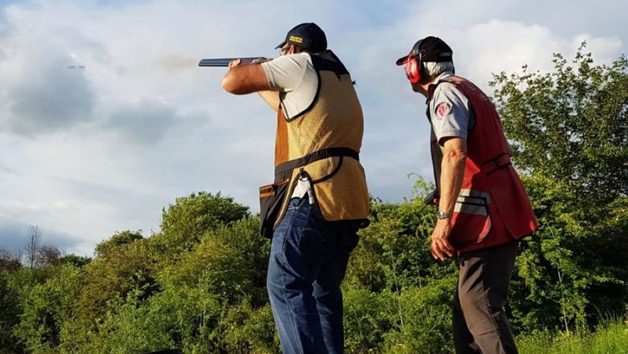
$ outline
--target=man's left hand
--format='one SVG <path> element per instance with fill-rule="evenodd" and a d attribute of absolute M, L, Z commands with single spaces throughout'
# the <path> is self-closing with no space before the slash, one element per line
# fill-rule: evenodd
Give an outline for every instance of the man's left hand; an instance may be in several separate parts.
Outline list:
<path fill-rule="evenodd" d="M 252 59 L 238 59 L 231 61 L 228 65 L 229 69 L 235 68 L 235 67 L 243 65 L 260 64 L 273 60 L 263 57 L 258 57 L 260 58 Z"/>
<path fill-rule="evenodd" d="M 450 243 L 448 239 L 451 232 L 451 219 L 439 219 L 437 222 L 434 230 L 431 237 L 431 242 L 430 249 L 432 256 L 436 259 L 444 260 L 448 257 L 453 257 L 454 253 L 454 250 Z"/>
<path fill-rule="evenodd" d="M 232 69 L 242 64 L 242 60 L 241 59 L 237 59 L 230 62 L 229 61 L 228 68 L 231 69 Z"/>

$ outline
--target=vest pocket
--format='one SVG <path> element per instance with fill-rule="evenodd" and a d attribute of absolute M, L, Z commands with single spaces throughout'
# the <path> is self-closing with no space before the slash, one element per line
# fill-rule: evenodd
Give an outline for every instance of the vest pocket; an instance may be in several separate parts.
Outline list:
<path fill-rule="evenodd" d="M 259 188 L 260 206 L 260 232 L 263 237 L 270 238 L 272 239 L 274 230 L 274 226 L 277 220 L 277 218 L 281 210 L 287 192 L 289 179 L 285 179 L 276 183 L 263 186 Z"/>
<path fill-rule="evenodd" d="M 452 216 L 452 228 L 450 237 L 450 241 L 453 246 L 457 248 L 471 244 L 479 243 L 487 237 L 492 227 L 491 219 L 488 213 L 486 198 L 466 196 L 460 196 L 456 202 L 454 212 Z"/>

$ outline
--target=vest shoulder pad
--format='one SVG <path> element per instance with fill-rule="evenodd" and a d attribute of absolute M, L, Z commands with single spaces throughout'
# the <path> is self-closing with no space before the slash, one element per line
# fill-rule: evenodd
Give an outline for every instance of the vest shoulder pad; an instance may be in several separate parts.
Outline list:
<path fill-rule="evenodd" d="M 312 61 L 314 68 L 318 71 L 333 71 L 337 76 L 344 75 L 349 75 L 349 72 L 339 59 L 334 55 L 333 56 L 336 60 L 332 60 L 324 58 L 318 55 L 311 55 Z"/>

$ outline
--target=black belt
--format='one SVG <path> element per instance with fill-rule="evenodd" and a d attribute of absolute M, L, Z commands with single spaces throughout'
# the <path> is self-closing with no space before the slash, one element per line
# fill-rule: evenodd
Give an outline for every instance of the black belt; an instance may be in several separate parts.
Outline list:
<path fill-rule="evenodd" d="M 314 152 L 303 157 L 285 162 L 280 164 L 275 167 L 275 176 L 302 166 L 307 165 L 316 161 L 331 157 L 347 156 L 359 161 L 359 153 L 353 149 L 347 148 L 327 148 Z"/>
<path fill-rule="evenodd" d="M 493 167 L 490 171 L 484 173 L 490 175 L 501 169 L 505 168 L 512 165 L 509 155 L 506 152 L 497 156 L 482 163 L 482 169 L 487 169 Z"/>

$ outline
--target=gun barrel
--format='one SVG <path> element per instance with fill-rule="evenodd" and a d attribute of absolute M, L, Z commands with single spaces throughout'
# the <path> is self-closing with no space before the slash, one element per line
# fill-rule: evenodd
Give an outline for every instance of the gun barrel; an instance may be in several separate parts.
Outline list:
<path fill-rule="evenodd" d="M 263 57 L 247 57 L 243 58 L 226 58 L 206 59 L 202 59 L 197 66 L 202 67 L 228 67 L 228 64 L 232 61 L 239 59 L 244 63 L 249 63 L 253 61 L 261 59 Z"/>

